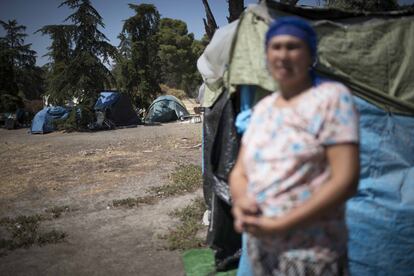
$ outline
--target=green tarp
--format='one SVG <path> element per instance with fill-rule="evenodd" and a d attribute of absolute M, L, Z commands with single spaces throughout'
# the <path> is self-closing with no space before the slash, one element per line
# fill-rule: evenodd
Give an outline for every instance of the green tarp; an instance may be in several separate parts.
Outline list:
<path fill-rule="evenodd" d="M 340 80 L 350 87 L 355 94 L 388 111 L 403 114 L 414 114 L 414 79 L 413 75 L 414 67 L 414 16 L 409 12 L 398 14 L 353 14 L 336 12 L 326 20 L 326 10 L 294 7 L 286 10 L 283 5 L 273 5 L 276 9 L 269 8 L 262 4 L 249 7 L 242 16 L 233 43 L 225 85 L 232 94 L 236 89 L 237 85 L 248 84 L 258 86 L 269 91 L 274 91 L 277 86 L 269 75 L 266 69 L 264 45 L 264 36 L 269 24 L 273 18 L 286 15 L 299 15 L 311 21 L 317 31 L 319 40 L 318 51 L 319 58 L 317 72 L 322 75 L 335 80 Z M 214 103 L 206 102 L 205 106 L 210 106 Z M 213 93 L 220 93 L 219 89 Z"/>
<path fill-rule="evenodd" d="M 214 258 L 212 250 L 207 248 L 202 248 L 200 249 L 191 249 L 184 252 L 182 256 L 186 276 L 210 276 L 208 275 L 215 276 L 236 276 L 237 270 L 233 270 L 225 272 L 216 272 L 215 269 Z"/>

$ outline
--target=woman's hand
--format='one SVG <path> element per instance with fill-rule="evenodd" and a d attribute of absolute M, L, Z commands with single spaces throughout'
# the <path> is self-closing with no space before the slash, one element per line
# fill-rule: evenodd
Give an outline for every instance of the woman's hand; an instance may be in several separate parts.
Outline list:
<path fill-rule="evenodd" d="M 240 197 L 235 201 L 233 202 L 232 213 L 234 217 L 234 227 L 237 232 L 241 233 L 244 229 L 245 219 L 246 217 L 255 216 L 259 213 L 259 209 L 257 204 L 254 198 L 250 196 L 246 195 L 241 197 Z"/>
<path fill-rule="evenodd" d="M 288 231 L 288 227 L 284 222 L 283 218 L 273 218 L 262 216 L 246 216 L 244 218 L 243 229 L 250 234 L 257 237 L 262 237 L 276 235 L 274 234 L 280 235 L 285 233 Z"/>

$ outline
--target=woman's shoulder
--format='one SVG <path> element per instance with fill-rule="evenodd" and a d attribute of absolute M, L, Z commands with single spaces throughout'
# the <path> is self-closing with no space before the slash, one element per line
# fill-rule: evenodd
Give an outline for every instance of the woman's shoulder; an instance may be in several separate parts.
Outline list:
<path fill-rule="evenodd" d="M 264 97 L 260 100 L 254 105 L 253 110 L 256 112 L 260 112 L 261 110 L 265 110 L 273 104 L 276 96 L 276 92 L 271 94 L 270 94 Z"/>
<path fill-rule="evenodd" d="M 324 82 L 318 85 L 314 90 L 314 94 L 319 97 L 323 100 L 332 101 L 334 101 L 341 98 L 342 97 L 350 97 L 353 95 L 352 94 L 348 87 L 347 87 L 343 84 L 339 82 L 333 81 L 324 81 Z"/>
<path fill-rule="evenodd" d="M 348 87 L 346 87 L 343 83 L 329 80 L 323 82 L 316 87 L 315 90 L 323 92 L 323 94 L 332 95 L 345 93 L 346 94 L 351 94 L 351 93 Z"/>

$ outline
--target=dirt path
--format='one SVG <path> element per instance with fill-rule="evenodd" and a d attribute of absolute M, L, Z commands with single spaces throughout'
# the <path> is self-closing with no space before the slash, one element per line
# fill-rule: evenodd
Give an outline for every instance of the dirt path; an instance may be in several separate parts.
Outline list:
<path fill-rule="evenodd" d="M 71 211 L 55 219 L 41 222 L 41 229 L 56 229 L 64 232 L 68 235 L 63 243 L 50 244 L 17 249 L 0 258 L 1 275 L 184 275 L 180 252 L 164 250 L 165 241 L 158 237 L 166 232 L 178 222 L 167 214 L 172 210 L 187 205 L 197 196 L 201 196 L 201 189 L 197 193 L 163 199 L 152 205 L 145 205 L 131 209 L 121 208 L 114 208 L 111 204 L 113 200 L 147 195 L 149 187 L 159 186 L 169 184 L 169 176 L 179 165 L 188 163 L 200 165 L 201 155 L 201 124 L 172 123 L 159 126 L 124 129 L 92 133 L 53 133 L 45 135 L 29 135 L 25 129 L 10 131 L 0 129 L 0 218 L 43 213 L 48 209 L 58 206 L 69 206 Z"/>

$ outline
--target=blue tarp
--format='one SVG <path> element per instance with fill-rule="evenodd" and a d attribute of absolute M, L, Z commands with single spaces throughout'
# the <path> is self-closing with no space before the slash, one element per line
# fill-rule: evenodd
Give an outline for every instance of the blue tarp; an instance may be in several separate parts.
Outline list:
<path fill-rule="evenodd" d="M 99 97 L 94 107 L 95 110 L 104 110 L 108 107 L 117 102 L 120 96 L 120 94 L 116 92 L 106 91 L 102 91 L 104 92 L 101 92 Z"/>
<path fill-rule="evenodd" d="M 414 275 L 414 117 L 399 116 L 386 112 L 359 98 L 354 98 L 360 113 L 360 150 L 361 168 L 358 194 L 347 203 L 347 221 L 349 232 L 349 245 L 348 252 L 350 271 L 350 275 Z"/>
<path fill-rule="evenodd" d="M 31 127 L 31 133 L 34 134 L 42 134 L 51 132 L 55 130 L 55 129 L 53 125 L 53 121 L 59 119 L 65 119 L 67 118 L 69 114 L 69 110 L 63 107 L 57 106 L 53 107 L 46 107 L 37 113 L 33 119 Z"/>

